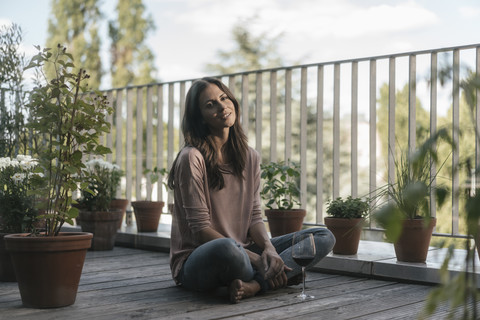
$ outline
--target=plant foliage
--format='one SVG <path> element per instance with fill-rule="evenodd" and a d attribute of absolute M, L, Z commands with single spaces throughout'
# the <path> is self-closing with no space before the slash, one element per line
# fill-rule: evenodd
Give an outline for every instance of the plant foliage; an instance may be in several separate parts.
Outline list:
<path fill-rule="evenodd" d="M 29 156 L 19 155 L 12 159 L 8 157 L 0 158 L 0 232 L 13 233 L 33 232 L 35 227 L 35 222 L 37 215 L 37 210 L 35 207 L 36 197 L 31 192 L 33 187 L 32 182 L 37 176 L 41 176 L 40 172 L 36 174 L 34 170 L 39 161 Z"/>
<path fill-rule="evenodd" d="M 352 196 L 348 196 L 346 199 L 342 199 L 342 197 L 339 197 L 333 200 L 327 202 L 327 207 L 326 211 L 331 217 L 338 218 L 350 219 L 361 218 L 365 217 L 368 213 L 369 209 L 369 204 L 368 200 L 363 200 L 360 198 L 352 198 Z"/>
<path fill-rule="evenodd" d="M 270 209 L 276 208 L 286 210 L 292 209 L 293 205 L 300 205 L 299 199 L 300 195 L 300 190 L 298 186 L 298 181 L 300 177 L 300 167 L 297 163 L 289 161 L 285 162 L 281 161 L 279 162 L 271 162 L 268 164 L 261 164 L 261 177 L 264 181 L 263 189 L 261 191 L 261 196 L 266 202 L 266 207 Z"/>
<path fill-rule="evenodd" d="M 84 207 L 90 211 L 108 211 L 110 208 L 110 203 L 115 197 L 118 188 L 120 184 L 120 180 L 123 173 L 121 169 L 116 165 L 108 162 L 102 159 L 93 159 L 86 162 L 86 170 L 84 170 L 84 182 L 88 182 L 88 188 L 82 191 L 82 197 L 79 201 L 80 207 Z"/>
<path fill-rule="evenodd" d="M 38 46 L 39 53 L 33 57 L 27 68 L 36 68 L 38 78 L 37 85 L 30 94 L 30 101 L 28 105 L 32 117 L 32 121 L 29 126 L 33 133 L 33 146 L 34 154 L 39 158 L 39 168 L 46 176 L 39 181 L 36 191 L 41 198 L 45 199 L 41 208 L 46 212 L 44 216 L 46 223 L 46 236 L 57 236 L 64 222 L 73 223 L 73 218 L 77 216 L 79 210 L 72 207 L 72 193 L 79 189 L 83 190 L 88 187 L 88 183 L 82 180 L 82 171 L 85 167 L 83 157 L 93 155 L 102 156 L 111 151 L 99 143 L 99 137 L 110 131 L 110 125 L 106 120 L 106 116 L 112 113 L 112 109 L 108 105 L 107 98 L 98 92 L 94 93 L 88 92 L 85 82 L 89 77 L 86 71 L 81 69 L 75 69 L 72 56 L 59 44 L 55 50 L 47 48 L 42 50 Z M 55 71 L 53 78 L 49 78 L 42 72 L 45 64 L 52 65 Z"/>
<path fill-rule="evenodd" d="M 431 214 L 430 202 L 432 189 L 437 203 L 440 208 L 445 201 L 449 191 L 446 187 L 439 185 L 433 185 L 436 175 L 444 165 L 446 158 L 438 167 L 436 172 L 432 177 L 431 172 L 432 164 L 440 162 L 436 150 L 437 143 L 445 141 L 452 145 L 454 145 L 447 130 L 444 128 L 439 130 L 422 144 L 414 152 L 409 155 L 402 154 L 399 161 L 395 158 L 395 183 L 390 183 L 383 187 L 377 195 L 377 198 L 382 198 L 387 199 L 387 203 L 380 206 L 374 213 L 374 217 L 379 224 L 385 229 L 385 234 L 388 240 L 392 242 L 396 241 L 400 235 L 402 230 L 402 220 L 407 219 L 412 219 L 425 218 L 425 223 L 428 224 Z"/>

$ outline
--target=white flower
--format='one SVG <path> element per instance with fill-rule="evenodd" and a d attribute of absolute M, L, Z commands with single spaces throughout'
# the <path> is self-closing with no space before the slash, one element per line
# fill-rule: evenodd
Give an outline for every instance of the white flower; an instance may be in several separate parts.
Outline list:
<path fill-rule="evenodd" d="M 102 159 L 92 159 L 88 161 L 85 164 L 87 171 L 92 172 L 93 172 L 100 169 L 101 170 L 106 170 L 110 171 L 119 170 L 119 167 L 108 162 Z"/>
<path fill-rule="evenodd" d="M 9 165 L 10 167 L 11 159 L 8 157 L 3 157 L 1 158 L 0 159 L 0 170 L 2 170 L 8 167 Z"/>
<path fill-rule="evenodd" d="M 34 159 L 29 155 L 17 155 L 16 160 L 18 160 L 20 162 L 29 162 L 33 160 L 36 160 Z"/>
<path fill-rule="evenodd" d="M 25 180 L 26 176 L 24 173 L 15 173 L 12 177 L 13 181 L 18 184 L 23 182 Z"/>
<path fill-rule="evenodd" d="M 31 172 L 28 174 L 28 178 L 32 178 L 30 177 L 34 176 L 44 177 L 44 174 L 40 172 Z"/>
<path fill-rule="evenodd" d="M 20 162 L 16 159 L 12 159 L 11 158 L 10 163 L 9 165 L 13 167 L 16 167 L 20 165 Z"/>
<path fill-rule="evenodd" d="M 38 163 L 39 162 L 35 159 L 29 159 L 20 162 L 20 167 L 24 170 L 32 170 Z"/>

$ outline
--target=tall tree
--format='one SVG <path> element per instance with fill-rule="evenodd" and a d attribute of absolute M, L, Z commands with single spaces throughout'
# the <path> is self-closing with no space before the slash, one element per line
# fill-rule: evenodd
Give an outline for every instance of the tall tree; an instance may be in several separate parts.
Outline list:
<path fill-rule="evenodd" d="M 20 153 L 26 153 L 27 141 L 26 117 L 28 117 L 28 113 L 25 107 L 25 93 L 23 87 L 23 70 L 26 64 L 24 53 L 21 53 L 20 47 L 22 43 L 23 35 L 21 27 L 13 23 L 11 26 L 0 26 L 0 157 L 13 157 Z"/>
<path fill-rule="evenodd" d="M 271 67 L 277 67 L 283 65 L 283 61 L 278 51 L 278 42 L 283 35 L 269 36 L 270 32 L 264 32 L 256 36 L 245 26 L 251 26 L 255 21 L 256 17 L 252 17 L 244 21 L 240 21 L 234 25 L 231 32 L 236 46 L 230 51 L 218 50 L 217 55 L 220 62 L 216 64 L 208 64 L 205 70 L 221 74 L 225 74 Z"/>
<path fill-rule="evenodd" d="M 73 55 L 76 65 L 86 69 L 90 75 L 89 86 L 95 89 L 99 88 L 102 76 L 102 65 L 100 55 L 101 40 L 98 31 L 99 22 L 102 17 L 99 8 L 99 0 L 51 0 L 51 13 L 48 24 L 48 37 L 46 47 L 56 47 L 58 43 L 67 46 L 69 52 Z M 54 71 L 46 69 L 47 74 Z"/>
<path fill-rule="evenodd" d="M 119 0 L 116 8 L 117 14 L 117 20 L 109 22 L 109 33 L 111 40 L 111 65 L 112 85 L 114 88 L 123 86 L 145 84 L 155 82 L 155 77 L 156 69 L 154 63 L 154 56 L 152 52 L 146 44 L 146 40 L 149 32 L 154 30 L 155 27 L 151 16 L 146 14 L 146 10 L 142 0 Z"/>

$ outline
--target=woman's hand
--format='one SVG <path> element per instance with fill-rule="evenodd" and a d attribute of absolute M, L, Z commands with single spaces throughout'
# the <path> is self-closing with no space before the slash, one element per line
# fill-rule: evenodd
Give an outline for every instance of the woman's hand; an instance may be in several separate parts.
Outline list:
<path fill-rule="evenodd" d="M 287 286 L 287 280 L 286 272 L 292 270 L 290 267 L 286 266 L 281 258 L 278 254 L 273 246 L 267 246 L 264 250 L 261 256 L 261 261 L 263 266 L 264 276 L 268 282 L 271 289 L 276 289 Z"/>

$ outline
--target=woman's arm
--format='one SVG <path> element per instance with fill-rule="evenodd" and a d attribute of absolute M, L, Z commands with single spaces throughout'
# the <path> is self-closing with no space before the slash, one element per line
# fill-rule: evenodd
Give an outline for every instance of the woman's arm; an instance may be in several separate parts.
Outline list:
<path fill-rule="evenodd" d="M 285 265 L 283 261 L 276 251 L 275 247 L 272 244 L 263 223 L 258 223 L 249 228 L 250 234 L 253 240 L 263 251 L 260 259 L 260 263 L 256 265 L 260 272 L 264 273 L 265 278 L 269 281 L 271 288 L 277 288 L 287 285 L 287 277 L 284 271 L 291 271 L 292 269 Z"/>
<path fill-rule="evenodd" d="M 199 244 L 203 244 L 212 240 L 219 238 L 223 238 L 225 237 L 211 227 L 207 227 L 202 229 L 195 233 L 194 234 L 195 239 Z"/>

